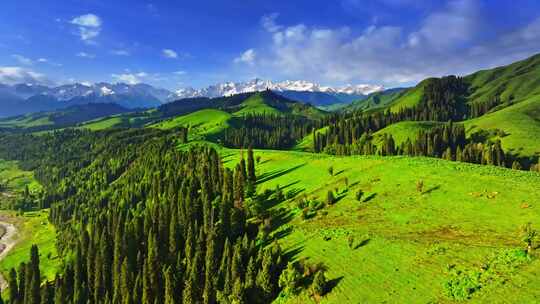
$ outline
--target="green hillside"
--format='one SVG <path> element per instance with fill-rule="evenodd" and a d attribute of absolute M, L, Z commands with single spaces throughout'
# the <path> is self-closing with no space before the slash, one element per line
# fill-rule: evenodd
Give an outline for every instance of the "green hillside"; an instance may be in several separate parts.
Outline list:
<path fill-rule="evenodd" d="M 235 116 L 244 116 L 250 114 L 286 115 L 292 114 L 293 115 L 301 116 L 312 119 L 318 119 L 325 116 L 326 112 L 312 106 L 298 102 L 290 100 L 282 96 L 269 91 L 252 93 L 251 95 L 235 108 L 239 108 L 232 114 Z"/>
<path fill-rule="evenodd" d="M 416 139 L 417 136 L 420 131 L 425 131 L 437 126 L 443 125 L 445 123 L 437 122 L 427 122 L 407 121 L 396 123 L 389 126 L 380 130 L 372 135 L 376 138 L 375 142 L 378 142 L 377 138 L 381 138 L 385 134 L 392 135 L 396 145 L 398 145 L 404 142 L 408 139 L 412 141 Z"/>
<path fill-rule="evenodd" d="M 416 86 L 412 88 L 408 89 L 400 94 L 400 96 L 392 100 L 390 104 L 390 110 L 395 113 L 402 109 L 406 108 L 410 108 L 415 106 L 419 103 L 423 96 L 425 86 L 430 82 L 432 78 L 425 80 L 421 82 Z"/>
<path fill-rule="evenodd" d="M 46 115 L 27 114 L 27 115 L 18 116 L 14 117 L 0 119 L 0 128 L 22 128 L 24 129 L 33 127 L 37 127 L 50 126 L 54 125 L 54 122 L 50 120 L 50 117 Z"/>
<path fill-rule="evenodd" d="M 116 104 L 111 104 L 89 103 L 91 104 L 77 105 L 54 111 L 33 113 L 22 116 L 7 118 L 0 120 L 0 128 L 14 129 L 32 131 L 41 131 L 64 128 L 77 125 L 86 121 L 95 120 L 100 118 L 129 112 L 130 111 Z M 110 123 L 107 127 L 111 127 Z"/>
<path fill-rule="evenodd" d="M 500 139 L 504 148 L 516 154 L 523 156 L 540 155 L 540 94 L 529 98 L 524 101 L 495 112 L 487 114 L 478 118 L 470 120 L 464 122 L 469 135 L 477 132 L 486 133 L 487 139 L 495 140 Z M 496 131 L 504 131 L 502 133 Z"/>
<path fill-rule="evenodd" d="M 263 95 L 258 93 L 251 96 L 244 101 L 240 105 L 241 110 L 234 113 L 234 115 L 239 116 L 243 116 L 249 114 L 266 114 L 279 115 L 283 112 L 271 106 L 274 101 L 267 98 Z"/>
<path fill-rule="evenodd" d="M 468 75 L 463 78 L 468 88 L 468 93 L 465 100 L 469 103 L 490 101 L 498 97 L 502 102 L 519 102 L 532 96 L 540 94 L 540 54 L 524 60 L 513 63 L 509 65 L 481 71 Z M 428 78 L 420 83 L 416 86 L 405 91 L 396 98 L 392 99 L 390 109 L 394 112 L 400 111 L 399 109 L 412 107 L 419 103 L 423 95 L 423 89 L 434 78 Z"/>
<path fill-rule="evenodd" d="M 471 95 L 469 97 L 469 102 L 481 102 L 488 101 L 497 96 L 503 101 L 519 101 L 524 100 L 532 96 L 540 94 L 540 54 L 506 66 L 480 71 L 465 77 L 470 86 Z"/>
<path fill-rule="evenodd" d="M 397 99 L 401 97 L 405 94 L 407 89 L 401 88 L 393 88 L 395 89 L 390 89 L 380 92 L 373 93 L 369 95 L 366 99 L 356 101 L 345 107 L 343 110 L 347 112 L 351 111 L 360 110 L 374 110 L 384 108 L 395 101 Z"/>
<path fill-rule="evenodd" d="M 532 190 L 540 183 L 540 174 L 424 158 L 386 157 L 338 157 L 298 152 L 254 151 L 262 159 L 256 169 L 259 176 L 258 192 L 273 188 L 279 185 L 289 199 L 274 207 L 283 219 L 271 234 L 277 240 L 287 249 L 296 261 L 304 260 L 311 264 L 322 263 L 328 268 L 327 275 L 335 287 L 322 299 L 321 303 L 441 303 L 452 302 L 444 286 L 452 277 L 449 270 L 451 266 L 478 273 L 491 256 L 503 256 L 507 251 L 522 247 L 519 230 L 527 221 L 539 226 L 540 211 L 532 206 L 540 199 L 540 194 Z M 495 281 L 486 283 L 471 295 L 471 303 L 492 303 L 508 296 L 520 303 L 532 303 L 540 294 L 535 286 L 540 283 L 540 260 L 534 259 L 519 266 L 510 266 L 496 275 Z M 299 201 L 304 198 L 310 201 L 324 202 L 329 189 L 338 198 L 338 202 L 314 212 L 309 219 L 302 219 Z M 313 303 L 306 291 L 297 296 L 285 299 L 285 303 Z M 232 166 L 236 163 L 238 151 L 223 149 L 224 161 Z M 355 199 L 355 195 L 361 189 L 364 193 L 361 203 Z M 425 184 L 420 194 L 416 186 L 420 179 Z M 347 247 L 350 235 L 354 240 L 353 248 Z M 328 172 L 328 167 L 333 167 L 333 177 Z M 505 280 L 504 285 L 497 280 Z"/>
<path fill-rule="evenodd" d="M 181 126 L 184 127 L 189 128 L 189 134 L 191 138 L 199 138 L 202 136 L 212 135 L 220 132 L 229 127 L 229 122 L 232 116 L 228 113 L 223 111 L 211 109 L 206 109 L 186 115 L 173 118 L 150 125 L 148 126 L 165 130 Z"/>

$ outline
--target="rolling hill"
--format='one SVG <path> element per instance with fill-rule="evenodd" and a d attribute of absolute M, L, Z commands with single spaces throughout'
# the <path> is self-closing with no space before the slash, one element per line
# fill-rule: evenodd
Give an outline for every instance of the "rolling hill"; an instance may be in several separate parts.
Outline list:
<path fill-rule="evenodd" d="M 477 274 L 492 257 L 502 256 L 521 248 L 519 229 L 525 223 L 536 220 L 540 214 L 530 203 L 540 199 L 537 193 L 531 191 L 540 181 L 538 173 L 423 158 L 361 156 L 341 157 L 299 152 L 258 150 L 254 154 L 262 159 L 256 168 L 258 175 L 258 191 L 280 187 L 288 198 L 272 208 L 281 218 L 270 234 L 270 238 L 277 241 L 298 261 L 314 264 L 323 263 L 328 269 L 327 276 L 333 287 L 323 299 L 321 303 L 454 303 L 446 285 L 452 278 L 452 267 Z M 471 303 L 497 302 L 502 298 L 511 297 L 518 302 L 531 303 L 540 295 L 534 285 L 538 284 L 540 260 L 534 258 L 520 266 L 509 265 L 497 274 L 497 279 L 504 280 L 504 284 L 494 280 L 471 292 Z M 306 207 L 314 213 L 303 219 L 300 201 L 323 202 L 329 190 L 336 194 L 338 202 L 319 209 Z M 313 303 L 308 290 L 304 290 L 297 296 L 281 299 L 286 303 Z M 239 150 L 220 149 L 227 165 L 234 166 L 238 160 Z M 420 179 L 426 185 L 422 192 L 417 192 L 416 185 Z M 359 189 L 365 193 L 360 201 L 354 197 Z M 347 245 L 350 236 L 355 241 L 352 248 Z M 335 171 L 334 176 L 327 173 L 330 166 Z"/>
<path fill-rule="evenodd" d="M 7 129 L 11 129 L 31 131 L 38 131 L 50 129 L 63 128 L 73 126 L 83 122 L 106 116 L 130 112 L 131 111 L 119 105 L 112 103 L 88 103 L 90 104 L 76 105 L 60 110 L 48 112 L 40 112 L 13 117 L 0 119 L 0 128 Z"/>

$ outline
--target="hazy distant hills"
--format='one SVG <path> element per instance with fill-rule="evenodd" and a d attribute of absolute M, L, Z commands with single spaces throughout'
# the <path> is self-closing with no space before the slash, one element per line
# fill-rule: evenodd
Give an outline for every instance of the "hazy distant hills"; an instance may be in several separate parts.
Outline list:
<path fill-rule="evenodd" d="M 213 85 L 202 89 L 184 88 L 173 92 L 146 84 L 137 84 L 133 85 L 122 83 L 109 84 L 104 82 L 92 84 L 77 83 L 55 87 L 50 87 L 34 84 L 19 84 L 11 86 L 0 84 L 0 116 L 4 117 L 44 111 L 60 110 L 75 105 L 82 105 L 92 103 L 114 103 L 129 109 L 142 108 L 150 108 L 181 99 L 201 97 L 212 98 L 262 91 L 269 89 L 289 99 L 318 106 L 325 106 L 340 103 L 348 103 L 366 98 L 369 94 L 383 90 L 383 86 L 373 85 L 350 85 L 336 88 L 324 86 L 306 81 L 293 81 L 275 82 L 257 79 L 246 82 L 230 82 Z"/>

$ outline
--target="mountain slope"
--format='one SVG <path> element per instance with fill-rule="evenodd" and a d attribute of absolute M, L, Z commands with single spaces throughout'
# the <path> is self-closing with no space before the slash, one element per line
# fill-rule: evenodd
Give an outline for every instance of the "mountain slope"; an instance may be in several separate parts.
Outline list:
<path fill-rule="evenodd" d="M 498 96 L 503 102 L 514 101 L 520 101 L 526 99 L 531 96 L 540 94 L 540 53 L 527 59 L 505 66 L 493 69 L 480 71 L 465 77 L 465 81 L 469 84 L 471 93 L 469 97 L 469 102 L 486 102 Z"/>
<path fill-rule="evenodd" d="M 2 119 L 0 119 L 0 128 L 11 129 L 26 129 L 30 131 L 36 131 L 41 130 L 62 128 L 75 125 L 79 123 L 95 119 L 101 117 L 129 112 L 129 110 L 114 103 L 103 104 L 99 103 L 92 103 L 88 104 L 71 106 L 65 109 L 49 112 L 40 112 Z"/>
<path fill-rule="evenodd" d="M 342 110 L 346 112 L 360 110 L 371 110 L 379 108 L 383 108 L 390 104 L 398 98 L 400 98 L 407 89 L 403 88 L 395 88 L 377 92 L 376 92 L 369 95 L 364 99 L 357 100 L 351 103 L 351 104 Z"/>
<path fill-rule="evenodd" d="M 492 113 L 487 114 L 475 119 L 464 121 L 468 135 L 478 132 L 485 134 L 486 139 L 493 140 L 500 139 L 504 149 L 521 156 L 530 156 L 535 155 L 540 156 L 540 95 L 536 95 L 530 97 L 526 100 Z M 497 131 L 504 131 L 502 133 Z"/>
<path fill-rule="evenodd" d="M 212 109 L 205 109 L 185 115 L 176 117 L 150 125 L 149 127 L 157 128 L 166 130 L 181 126 L 189 128 L 189 133 L 190 137 L 196 137 L 215 134 L 230 126 L 229 125 L 229 120 L 231 119 L 232 115 L 224 111 Z"/>
<path fill-rule="evenodd" d="M 323 303 L 455 303 L 446 294 L 445 285 L 452 277 L 448 270 L 449 265 L 481 272 L 486 259 L 506 250 L 522 248 L 518 232 L 520 226 L 540 216 L 538 208 L 523 207 L 525 202 L 539 201 L 540 197 L 537 191 L 532 191 L 540 182 L 540 174 L 426 158 L 360 156 L 344 157 L 286 151 L 272 151 L 256 150 L 255 155 L 260 156 L 262 161 L 256 168 L 263 176 L 257 186 L 258 191 L 274 189 L 280 184 L 293 197 L 273 207 L 286 215 L 287 222 L 272 232 L 286 251 L 294 252 L 296 260 L 313 264 L 322 263 L 328 267 L 327 278 L 336 285 L 323 299 Z M 488 283 L 474 293 L 470 301 L 474 303 L 498 303 L 501 298 L 510 297 L 521 303 L 533 303 L 540 294 L 533 286 L 539 282 L 540 260 L 535 258 L 514 273 L 499 272 L 500 278 L 508 278 L 505 284 Z M 305 220 L 302 216 L 302 206 L 297 202 L 303 197 L 310 202 L 322 201 L 329 191 L 334 191 L 340 198 L 336 204 L 324 207 Z M 309 291 L 302 291 L 298 296 L 283 299 L 285 303 L 312 303 Z M 238 150 L 223 149 L 222 155 L 227 155 L 227 166 L 234 166 L 240 157 Z M 415 187 L 419 180 L 425 183 L 426 191 L 420 194 Z M 360 190 L 364 192 L 364 199 L 358 201 L 354 195 Z M 352 248 L 347 245 L 351 235 L 356 245 Z M 328 167 L 339 173 L 333 176 L 328 174 Z"/>

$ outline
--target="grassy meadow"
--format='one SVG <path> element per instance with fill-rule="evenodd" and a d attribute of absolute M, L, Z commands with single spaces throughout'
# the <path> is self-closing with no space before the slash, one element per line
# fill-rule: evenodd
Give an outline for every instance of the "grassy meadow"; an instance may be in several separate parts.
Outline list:
<path fill-rule="evenodd" d="M 540 174 L 487 166 L 481 166 L 427 158 L 383 157 L 368 156 L 338 157 L 298 152 L 268 151 L 254 151 L 261 159 L 257 167 L 259 192 L 280 186 L 288 199 L 271 208 L 280 215 L 272 234 L 296 261 L 304 260 L 310 263 L 324 263 L 332 289 L 321 299 L 321 303 L 444 303 L 454 301 L 444 286 L 452 277 L 451 268 L 462 268 L 468 271 L 477 271 L 492 258 L 501 256 L 506 250 L 521 249 L 520 227 L 530 221 L 538 229 L 540 212 L 536 205 L 540 200 L 540 193 L 533 191 L 540 183 Z M 498 281 L 484 285 L 472 294 L 470 301 L 474 303 L 503 303 L 505 298 L 510 296 L 523 303 L 532 303 L 540 294 L 536 287 L 540 280 L 540 261 L 535 259 L 497 273 Z M 324 202 L 330 189 L 338 201 L 321 209 L 309 219 L 302 218 L 298 202 L 303 198 L 312 201 Z M 305 290 L 297 296 L 279 298 L 276 302 L 293 303 L 315 302 Z M 240 152 L 236 150 L 221 149 L 225 164 L 233 166 L 238 161 Z M 354 197 L 359 189 L 365 193 L 360 201 Z M 352 249 L 347 245 L 350 237 L 354 240 Z M 417 184 L 423 180 L 423 188 L 419 192 Z M 333 167 L 333 176 L 328 172 Z"/>
<path fill-rule="evenodd" d="M 55 240 L 56 234 L 54 226 L 48 222 L 48 210 L 40 210 L 42 211 L 26 212 L 22 215 L 18 215 L 14 212 L 10 211 L 1 211 L 0 216 L 3 221 L 13 224 L 17 229 L 16 244 L 6 256 L 5 258 L 0 261 L 0 272 L 6 276 L 12 267 L 17 268 L 20 263 L 28 261 L 30 257 L 30 247 L 34 244 L 38 245 L 40 254 L 40 268 L 42 276 L 49 280 L 53 279 L 61 264 L 61 260 L 58 256 L 55 244 Z"/>

